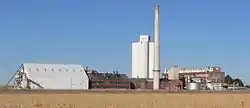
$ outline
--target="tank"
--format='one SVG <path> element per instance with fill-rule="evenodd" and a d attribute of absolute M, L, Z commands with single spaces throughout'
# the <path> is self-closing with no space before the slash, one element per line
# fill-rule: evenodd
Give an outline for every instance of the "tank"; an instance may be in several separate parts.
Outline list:
<path fill-rule="evenodd" d="M 221 91 L 221 90 L 225 90 L 225 89 L 222 85 L 224 84 L 222 83 L 208 83 L 207 86 L 210 90 Z"/>
<path fill-rule="evenodd" d="M 200 90 L 200 83 L 188 83 L 188 90 Z"/>

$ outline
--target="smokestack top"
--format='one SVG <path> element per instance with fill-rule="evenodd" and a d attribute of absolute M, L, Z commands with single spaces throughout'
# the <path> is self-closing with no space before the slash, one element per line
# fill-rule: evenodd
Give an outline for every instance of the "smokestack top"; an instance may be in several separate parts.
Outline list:
<path fill-rule="evenodd" d="M 155 8 L 159 8 L 159 4 L 155 4 Z"/>
<path fill-rule="evenodd" d="M 159 4 L 155 4 L 154 10 L 156 11 L 157 9 L 159 12 Z"/>

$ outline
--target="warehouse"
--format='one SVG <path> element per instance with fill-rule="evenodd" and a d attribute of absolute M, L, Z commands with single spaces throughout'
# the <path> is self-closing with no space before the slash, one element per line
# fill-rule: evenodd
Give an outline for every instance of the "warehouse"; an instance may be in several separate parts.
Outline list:
<path fill-rule="evenodd" d="M 66 64 L 46 64 L 28 63 L 24 63 L 26 64 L 22 64 L 12 77 L 9 82 L 9 84 L 11 84 L 17 89 L 59 89 L 57 90 L 74 89 L 72 90 L 80 89 L 85 90 L 89 88 L 89 79 L 87 74 L 84 69 L 84 67 L 80 65 Z"/>

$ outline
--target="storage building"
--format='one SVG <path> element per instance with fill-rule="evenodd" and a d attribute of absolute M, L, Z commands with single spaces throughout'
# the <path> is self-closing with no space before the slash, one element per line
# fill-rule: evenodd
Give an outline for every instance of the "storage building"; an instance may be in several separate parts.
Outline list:
<path fill-rule="evenodd" d="M 82 65 L 66 64 L 43 64 L 29 63 L 25 63 L 20 66 L 20 67 L 11 78 L 10 82 L 15 88 L 20 89 L 56 89 L 60 90 L 71 89 L 75 89 L 87 90 L 89 87 L 89 78 Z"/>

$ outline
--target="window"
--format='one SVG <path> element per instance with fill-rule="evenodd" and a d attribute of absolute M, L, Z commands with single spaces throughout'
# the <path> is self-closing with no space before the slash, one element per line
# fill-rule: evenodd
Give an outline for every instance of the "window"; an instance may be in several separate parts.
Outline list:
<path fill-rule="evenodd" d="M 61 69 L 59 69 L 59 72 L 61 72 Z"/>
<path fill-rule="evenodd" d="M 47 72 L 47 69 L 45 67 L 44 71 Z"/>
<path fill-rule="evenodd" d="M 39 72 L 39 68 L 37 68 L 38 73 Z"/>
<path fill-rule="evenodd" d="M 51 70 L 54 71 L 54 69 Z"/>
<path fill-rule="evenodd" d="M 31 68 L 29 68 L 29 71 L 31 71 Z"/>

